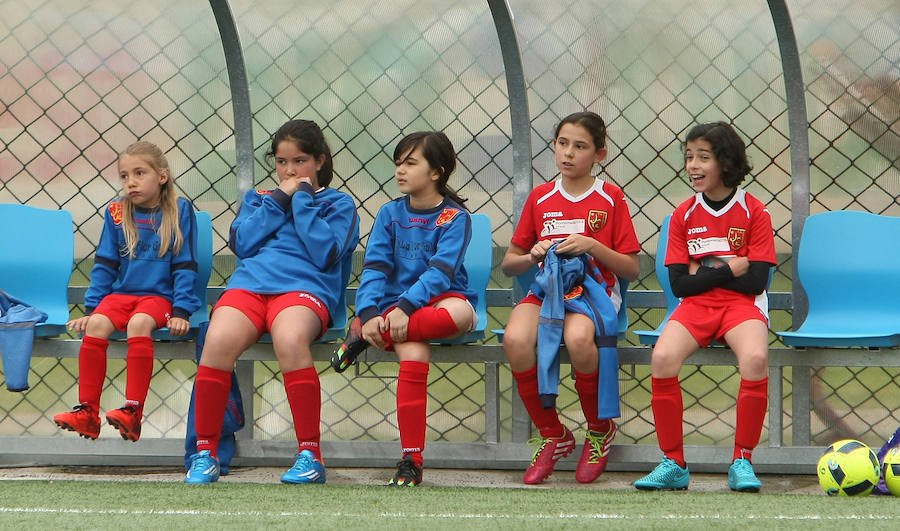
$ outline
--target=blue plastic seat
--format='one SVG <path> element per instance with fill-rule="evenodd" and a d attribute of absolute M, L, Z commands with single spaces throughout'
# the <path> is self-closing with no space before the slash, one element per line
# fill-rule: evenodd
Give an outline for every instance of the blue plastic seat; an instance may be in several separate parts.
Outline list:
<path fill-rule="evenodd" d="M 666 298 L 667 308 L 666 314 L 657 328 L 653 330 L 635 330 L 634 332 L 638 337 L 640 343 L 646 345 L 654 345 L 668 320 L 680 301 L 673 293 L 669 281 L 668 271 L 665 264 L 669 231 L 669 224 L 671 215 L 665 217 L 660 228 L 655 261 L 655 270 L 658 281 Z"/>
<path fill-rule="evenodd" d="M 797 330 L 777 333 L 786 345 L 798 347 L 895 347 L 900 345 L 900 248 L 900 218 L 855 211 L 832 211 L 809 216 L 805 223 L 798 252 L 798 279 L 807 294 L 809 305 L 808 316 Z"/>
<path fill-rule="evenodd" d="M 472 236 L 464 260 L 464 264 L 468 275 L 469 287 L 478 294 L 478 300 L 475 308 L 477 319 L 477 323 L 475 329 L 456 338 L 435 340 L 436 343 L 445 344 L 459 344 L 473 342 L 483 339 L 485 330 L 488 320 L 486 294 L 492 268 L 493 252 L 492 232 L 489 215 L 484 214 L 472 214 Z"/>
<path fill-rule="evenodd" d="M 198 272 L 194 288 L 196 296 L 201 300 L 201 306 L 189 318 L 190 330 L 186 335 L 176 337 L 171 335 L 167 327 L 160 328 L 152 332 L 151 336 L 154 340 L 171 341 L 181 341 L 195 339 L 201 323 L 209 321 L 209 312 L 207 296 L 207 289 L 212 269 L 213 252 L 212 223 L 210 213 L 203 211 L 195 211 L 197 239 L 196 259 L 198 266 Z M 109 339 L 118 340 L 125 339 L 126 333 L 117 331 L 111 335 Z"/>
<path fill-rule="evenodd" d="M 346 287 L 352 274 L 353 262 L 353 253 L 348 253 L 345 257 L 342 266 L 341 276 L 342 280 L 341 284 L 343 288 L 340 293 L 338 302 L 332 317 L 332 325 L 317 342 L 322 343 L 333 341 L 344 338 L 348 324 L 348 315 L 346 301 Z"/>
<path fill-rule="evenodd" d="M 69 320 L 68 287 L 73 267 L 74 245 L 72 216 L 67 210 L 49 210 L 18 204 L 5 203 L 0 205 L 0 227 L 4 228 L 0 241 L 0 289 L 47 314 L 48 318 L 45 323 L 35 325 L 35 337 L 48 337 L 66 333 L 66 324 Z"/>

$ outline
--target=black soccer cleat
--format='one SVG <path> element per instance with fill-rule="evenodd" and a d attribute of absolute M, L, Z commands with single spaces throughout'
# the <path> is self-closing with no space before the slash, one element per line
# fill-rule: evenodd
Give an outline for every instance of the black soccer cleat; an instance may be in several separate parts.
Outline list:
<path fill-rule="evenodd" d="M 361 321 L 358 317 L 353 319 L 350 325 L 347 336 L 341 346 L 334 352 L 330 362 L 336 372 L 341 373 L 354 363 L 359 355 L 369 346 L 368 342 L 363 339 L 361 335 Z"/>
<path fill-rule="evenodd" d="M 416 464 L 411 455 L 405 455 L 402 460 L 397 463 L 397 471 L 393 478 L 389 481 L 387 485 L 393 487 L 414 487 L 420 484 L 422 480 L 423 471 L 423 467 Z"/>

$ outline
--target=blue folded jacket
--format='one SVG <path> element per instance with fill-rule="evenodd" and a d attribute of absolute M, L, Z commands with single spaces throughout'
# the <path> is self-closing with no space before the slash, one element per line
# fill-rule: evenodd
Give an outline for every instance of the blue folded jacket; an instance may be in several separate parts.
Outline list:
<path fill-rule="evenodd" d="M 599 383 L 598 388 L 598 415 L 600 419 L 620 417 L 620 402 L 618 382 L 618 357 L 617 353 L 618 329 L 618 317 L 616 309 L 607 293 L 605 283 L 596 282 L 593 267 L 585 256 L 571 257 L 557 256 L 555 243 L 545 257 L 542 267 L 529 290 L 542 300 L 538 331 L 537 356 L 539 391 L 543 408 L 555 407 L 560 373 L 559 346 L 563 336 L 563 325 L 566 311 L 584 314 L 591 318 L 595 325 L 595 342 L 598 348 Z M 581 293 L 572 292 L 578 286 L 582 287 Z"/>

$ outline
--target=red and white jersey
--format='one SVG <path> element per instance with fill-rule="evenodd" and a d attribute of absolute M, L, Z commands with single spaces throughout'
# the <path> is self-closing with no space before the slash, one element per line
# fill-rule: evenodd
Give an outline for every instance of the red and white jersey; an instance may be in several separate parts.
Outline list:
<path fill-rule="evenodd" d="M 717 212 L 708 206 L 699 192 L 676 208 L 670 220 L 669 236 L 665 264 L 688 264 L 692 259 L 705 265 L 712 266 L 736 256 L 745 257 L 750 261 L 766 262 L 775 265 L 774 233 L 769 212 L 763 203 L 739 187 L 729 203 Z M 751 303 L 767 314 L 768 304 L 766 291 L 759 295 L 744 294 L 723 288 L 717 287 L 693 297 L 695 301 L 717 306 L 740 302 Z"/>
<path fill-rule="evenodd" d="M 510 243 L 529 251 L 538 240 L 551 240 L 560 241 L 573 234 L 580 234 L 595 239 L 611 249 L 623 254 L 638 253 L 640 249 L 623 191 L 615 185 L 596 178 L 592 187 L 578 197 L 572 196 L 563 189 L 561 179 L 539 185 L 534 188 L 527 199 Z M 597 281 L 605 281 L 609 295 L 618 310 L 622 300 L 618 278 L 604 265 L 592 260 L 604 277 Z"/>

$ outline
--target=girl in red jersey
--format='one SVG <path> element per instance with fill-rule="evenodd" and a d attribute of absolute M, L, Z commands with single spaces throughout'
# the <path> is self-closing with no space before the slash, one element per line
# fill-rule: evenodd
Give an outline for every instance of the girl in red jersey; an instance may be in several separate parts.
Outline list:
<path fill-rule="evenodd" d="M 737 400 L 737 416 L 733 463 L 729 470 L 728 485 L 734 491 L 756 492 L 762 487 L 751 466 L 752 452 L 759 440 L 767 406 L 768 309 L 766 290 L 770 267 L 775 265 L 774 236 L 770 215 L 764 204 L 738 186 L 750 171 L 744 143 L 728 123 L 718 122 L 695 126 L 688 133 L 685 144 L 685 168 L 697 193 L 676 208 L 671 218 L 666 261 L 673 293 L 683 299 L 667 322 L 652 352 L 652 404 L 659 446 L 665 455 L 661 463 L 648 475 L 635 482 L 635 487 L 642 490 L 679 490 L 688 488 L 690 477 L 683 450 L 683 406 L 678 374 L 683 363 L 699 347 L 708 345 L 714 340 L 726 343 L 736 355 L 741 379 Z"/>
<path fill-rule="evenodd" d="M 556 243 L 555 253 L 568 256 L 587 255 L 615 310 L 623 303 L 619 277 L 633 282 L 639 274 L 638 253 L 640 249 L 622 189 L 591 174 L 593 165 L 604 160 L 607 154 L 605 143 L 606 127 L 601 117 L 593 112 L 579 112 L 566 117 L 557 125 L 553 145 L 560 178 L 537 186 L 529 195 L 501 267 L 507 276 L 518 275 L 543 262 L 551 246 Z M 526 484 L 541 483 L 552 474 L 556 461 L 574 451 L 575 439 L 571 431 L 560 422 L 555 406 L 545 408 L 540 396 L 537 351 L 539 320 L 542 300 L 530 292 L 511 312 L 505 332 L 503 344 L 521 398 L 540 434 L 532 461 L 523 478 Z M 612 418 L 619 416 L 618 386 L 599 395 L 598 346 L 595 342 L 595 322 L 587 315 L 566 310 L 563 325 L 563 336 L 575 373 L 575 385 L 587 423 L 586 440 L 576 473 L 579 482 L 592 482 L 605 468 L 616 425 Z M 614 397 L 603 400 L 602 412 L 597 400 L 608 395 L 611 390 Z"/>

